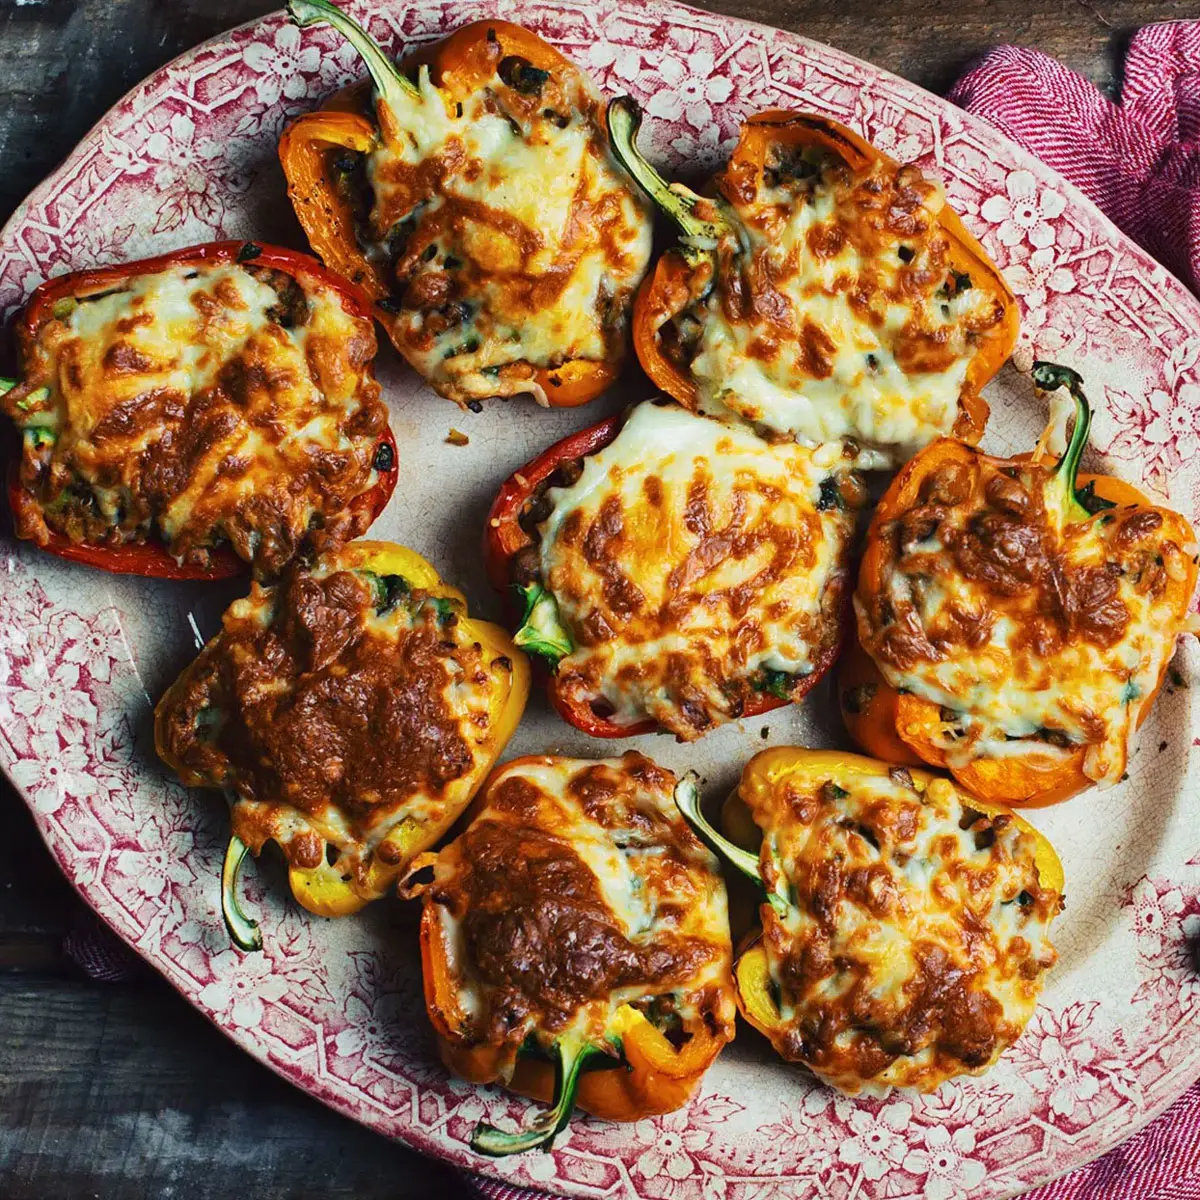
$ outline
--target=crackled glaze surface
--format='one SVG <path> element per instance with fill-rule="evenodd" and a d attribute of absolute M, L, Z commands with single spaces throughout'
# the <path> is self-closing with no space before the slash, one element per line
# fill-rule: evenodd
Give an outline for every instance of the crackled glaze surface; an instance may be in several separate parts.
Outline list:
<path fill-rule="evenodd" d="M 526 1102 L 449 1080 L 436 1060 L 422 1011 L 413 912 L 393 901 L 343 923 L 310 920 L 286 900 L 281 869 L 269 861 L 246 871 L 249 904 L 267 933 L 261 956 L 230 950 L 219 919 L 217 877 L 225 823 L 220 797 L 183 790 L 157 764 L 151 742 L 151 703 L 192 653 L 191 621 L 210 633 L 239 584 L 202 588 L 109 578 L 0 541 L 0 763 L 24 796 L 61 867 L 106 920 L 239 1044 L 301 1087 L 368 1125 L 462 1165 L 575 1196 L 624 1195 L 682 1200 L 832 1197 L 1002 1197 L 1076 1166 L 1118 1142 L 1168 1104 L 1200 1070 L 1200 986 L 1189 949 L 1200 932 L 1200 710 L 1193 699 L 1200 654 L 1186 646 L 1119 788 L 1033 815 L 1061 849 L 1068 875 L 1068 907 L 1057 938 L 1063 955 L 1027 1034 L 988 1077 L 949 1085 L 931 1097 L 841 1100 L 769 1057 L 763 1043 L 744 1030 L 686 1111 L 624 1127 L 577 1119 L 552 1153 L 497 1163 L 474 1158 L 465 1142 L 481 1115 L 503 1126 L 528 1114 Z M 1081 368 L 1099 408 L 1094 442 L 1105 467 L 1163 493 L 1195 520 L 1200 503 L 1200 307 L 1180 285 L 1122 237 L 1078 193 L 979 123 L 899 79 L 800 38 L 667 4 L 380 1 L 349 5 L 395 51 L 485 12 L 531 25 L 592 71 L 608 92 L 631 91 L 649 109 L 644 145 L 660 163 L 696 174 L 721 160 L 745 115 L 775 105 L 820 110 L 859 128 L 889 153 L 933 170 L 1011 280 L 1025 312 L 1018 368 L 1041 354 Z M 301 34 L 276 16 L 197 48 L 135 89 L 25 203 L 0 235 L 0 310 L 9 313 L 46 274 L 242 234 L 299 244 L 273 151 L 282 123 L 358 73 L 353 54 L 327 30 Z M 495 486 L 535 450 L 645 392 L 636 382 L 583 412 L 545 412 L 517 402 L 459 415 L 385 351 L 379 367 L 401 451 L 401 485 L 374 534 L 396 538 L 431 556 L 482 612 L 496 613 L 479 565 L 478 534 Z M 717 733 L 691 749 L 649 737 L 634 742 L 673 768 L 697 767 L 720 793 L 769 731 L 770 742 L 835 743 L 826 688 L 803 705 Z M 985 445 L 1000 452 L 1028 447 L 1045 416 L 1017 371 L 1009 367 L 989 390 L 994 416 Z M 560 725 L 538 698 L 510 751 L 597 752 L 595 744 Z M 467 448 L 443 442 L 451 423 L 469 433 Z"/>

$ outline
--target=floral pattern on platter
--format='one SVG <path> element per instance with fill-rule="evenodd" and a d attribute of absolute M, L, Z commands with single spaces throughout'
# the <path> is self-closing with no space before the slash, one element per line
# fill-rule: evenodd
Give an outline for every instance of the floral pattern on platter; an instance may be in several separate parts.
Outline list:
<path fill-rule="evenodd" d="M 1147 744 L 1131 761 L 1131 780 L 1114 793 L 1082 800 L 1123 850 L 1116 860 L 1077 849 L 1059 969 L 1025 1036 L 986 1078 L 949 1083 L 933 1095 L 850 1100 L 824 1090 L 743 1034 L 684 1111 L 624 1127 L 578 1117 L 549 1154 L 486 1162 L 469 1154 L 466 1140 L 480 1118 L 509 1129 L 530 1118 L 527 1101 L 450 1079 L 439 1065 L 422 1006 L 413 914 L 401 905 L 375 905 L 354 922 L 314 922 L 287 902 L 281 872 L 266 861 L 244 874 L 246 901 L 265 931 L 262 955 L 232 951 L 220 921 L 215 887 L 225 826 L 221 799 L 183 790 L 164 773 L 151 751 L 150 703 L 186 657 L 186 646 L 148 661 L 137 642 L 142 630 L 181 627 L 198 611 L 213 625 L 222 605 L 170 587 L 106 582 L 7 542 L 0 547 L 0 762 L 28 803 L 57 861 L 99 915 L 252 1055 L 341 1111 L 428 1152 L 508 1180 L 575 1196 L 742 1200 L 918 1196 L 988 1200 L 1018 1192 L 1107 1150 L 1166 1106 L 1200 1070 L 1200 993 L 1193 955 L 1200 932 L 1200 801 L 1180 783 L 1197 772 L 1200 718 L 1185 686 L 1167 688 L 1172 746 Z M 348 6 L 393 50 L 422 43 L 472 17 L 489 14 L 529 24 L 590 70 L 607 92 L 631 92 L 646 105 L 645 149 L 670 169 L 702 174 L 722 161 L 744 116 L 766 107 L 809 108 L 848 122 L 896 157 L 914 160 L 944 180 L 949 197 L 1010 279 L 1024 310 L 1019 363 L 1041 353 L 1086 369 L 1098 409 L 1094 445 L 1118 473 L 1157 489 L 1195 519 L 1200 503 L 1200 309 L 1183 287 L 1118 233 L 1076 191 L 976 120 L 894 77 L 804 39 L 656 0 L 644 4 L 358 0 Z M 259 236 L 286 207 L 274 151 L 283 122 L 359 74 L 355 56 L 328 30 L 296 31 L 276 15 L 200 46 L 137 87 L 21 207 L 0 235 L 0 310 L 7 316 L 46 274 L 167 250 L 216 236 Z M 1016 420 L 1001 404 L 989 432 L 1005 450 L 1021 448 Z M 756 728 L 713 735 L 736 758 L 761 745 Z M 1071 851 L 1077 810 L 1044 815 Z M 511 465 L 552 439 L 532 420 Z M 647 742 L 645 750 L 676 766 L 676 750 Z M 1180 668 L 1195 676 L 1197 655 L 1189 649 Z"/>

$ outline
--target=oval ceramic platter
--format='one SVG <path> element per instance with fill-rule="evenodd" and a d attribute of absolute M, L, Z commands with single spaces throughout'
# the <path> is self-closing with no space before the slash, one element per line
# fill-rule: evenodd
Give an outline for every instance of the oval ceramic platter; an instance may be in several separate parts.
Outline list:
<path fill-rule="evenodd" d="M 219 914 L 218 875 L 227 819 L 219 795 L 187 791 L 167 776 L 152 753 L 151 704 L 194 652 L 194 627 L 208 635 L 240 585 L 178 585 L 109 577 L 0 540 L 0 758 L 66 875 L 105 920 L 246 1051 L 335 1108 L 416 1148 L 488 1174 L 572 1196 L 629 1196 L 678 1200 L 924 1196 L 936 1200 L 1008 1196 L 1078 1165 L 1121 1141 L 1171 1102 L 1200 1071 L 1200 987 L 1189 949 L 1200 928 L 1200 654 L 1185 646 L 1119 787 L 1034 813 L 1066 861 L 1069 903 L 1056 938 L 1062 955 L 1027 1032 L 989 1076 L 945 1085 L 934 1095 L 846 1101 L 775 1059 L 745 1027 L 684 1111 L 622 1127 L 578 1116 L 551 1152 L 498 1161 L 474 1157 L 466 1141 L 481 1116 L 505 1128 L 530 1117 L 528 1102 L 451 1080 L 437 1062 L 422 1006 L 413 912 L 396 900 L 340 922 L 311 919 L 289 901 L 277 862 L 245 870 L 250 907 L 265 929 L 265 951 L 244 956 L 230 947 Z M 648 109 L 643 145 L 665 167 L 699 173 L 723 159 L 744 116 L 769 106 L 820 111 L 858 128 L 888 153 L 933 172 L 1022 299 L 1024 329 L 1017 357 L 989 390 L 994 415 L 985 444 L 999 453 L 1030 447 L 1046 416 L 1021 374 L 1036 353 L 1081 369 L 1099 409 L 1094 444 L 1105 467 L 1164 495 L 1195 521 L 1200 509 L 1200 305 L 1072 188 L 984 125 L 914 86 L 836 51 L 793 36 L 664 2 L 638 4 L 372 0 L 349 7 L 395 53 L 483 15 L 528 24 L 589 70 L 608 93 L 632 92 Z M 327 29 L 300 33 L 277 15 L 225 35 L 180 58 L 131 92 L 19 209 L 0 236 L 0 308 L 9 314 L 44 276 L 229 235 L 303 244 L 286 202 L 274 145 L 284 122 L 360 73 L 354 54 Z M 400 446 L 401 484 L 374 532 L 426 553 L 483 613 L 496 613 L 477 549 L 494 488 L 536 450 L 648 391 L 638 378 L 583 412 L 495 402 L 474 416 L 435 396 L 387 349 L 378 364 Z M 694 767 L 722 794 L 754 751 L 769 743 L 838 744 L 827 689 L 798 706 L 721 730 L 691 748 L 649 736 L 632 742 L 676 770 Z M 598 756 L 629 744 L 597 744 L 565 727 L 536 696 L 509 755 L 550 750 Z M 466 448 L 444 442 L 451 424 L 470 435 Z"/>

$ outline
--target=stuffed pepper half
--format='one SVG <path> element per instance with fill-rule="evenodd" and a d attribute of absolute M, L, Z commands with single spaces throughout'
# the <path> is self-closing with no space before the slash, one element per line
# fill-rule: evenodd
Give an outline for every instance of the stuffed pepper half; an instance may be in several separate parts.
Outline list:
<path fill-rule="evenodd" d="M 295 210 L 311 244 L 327 265 L 359 283 L 377 304 L 377 314 L 399 352 L 441 395 L 476 408 L 482 398 L 530 393 L 542 404 L 565 406 L 586 403 L 615 379 L 627 345 L 632 299 L 650 260 L 651 219 L 643 198 L 610 154 L 599 97 L 587 76 L 539 37 L 503 20 L 476 21 L 397 68 L 363 30 L 327 0 L 291 0 L 288 11 L 301 26 L 329 22 L 354 45 L 371 74 L 371 84 L 340 92 L 323 110 L 295 120 L 282 135 L 280 154 Z"/>
<path fill-rule="evenodd" d="M 462 594 L 444 584 L 424 558 L 395 544 L 355 541 L 307 570 L 293 568 L 273 587 L 252 586 L 251 595 L 228 608 L 219 632 L 165 694 L 155 711 L 158 754 L 190 785 L 231 789 L 232 833 L 221 900 L 231 933 L 242 948 L 255 948 L 257 932 L 240 911 L 235 891 L 237 872 L 247 848 L 258 854 L 269 839 L 278 843 L 288 861 L 290 886 L 298 902 L 319 916 L 343 916 L 386 894 L 412 858 L 437 840 L 469 803 L 517 726 L 528 694 L 528 662 L 501 628 L 468 618 Z"/>
<path fill-rule="evenodd" d="M 516 759 L 493 774 L 469 829 L 439 853 L 419 860 L 403 890 L 424 896 L 421 938 L 426 1003 L 444 1061 L 454 1072 L 474 1083 L 501 1081 L 512 1090 L 550 1103 L 552 1108 L 523 1131 L 511 1133 L 481 1124 L 471 1142 L 476 1151 L 498 1156 L 549 1144 L 568 1121 L 574 1106 L 609 1120 L 628 1121 L 682 1107 L 734 1031 L 735 1007 L 730 971 L 731 949 L 724 884 L 713 856 L 697 841 L 670 802 L 676 777 L 632 751 L 620 759 L 593 762 L 546 756 Z"/>
<path fill-rule="evenodd" d="M 747 120 L 729 164 L 711 182 L 711 199 L 664 181 L 640 156 L 634 143 L 641 110 L 627 96 L 610 104 L 608 120 L 614 151 L 683 234 L 678 247 L 666 251 L 638 294 L 634 315 L 634 344 L 643 367 L 657 385 L 690 408 L 709 413 L 733 412 L 772 433 L 812 444 L 849 437 L 863 448 L 862 466 L 893 466 L 943 433 L 978 441 L 989 410 L 979 391 L 1013 350 L 1020 316 L 1011 290 L 935 185 L 914 166 L 899 166 L 848 129 L 825 117 L 767 111 Z"/>
<path fill-rule="evenodd" d="M 564 440 L 513 475 L 494 503 L 486 536 L 486 560 L 495 587 L 515 587 L 524 598 L 524 619 L 515 641 L 551 664 L 551 699 L 567 721 L 595 737 L 627 736 L 661 727 L 685 741 L 698 738 L 719 724 L 798 700 L 813 687 L 835 658 L 847 620 L 849 546 L 865 490 L 840 444 L 808 450 L 793 443 L 768 443 L 743 426 L 729 425 L 669 404 L 647 403 Z"/>
<path fill-rule="evenodd" d="M 376 342 L 369 306 L 359 292 L 306 255 L 246 241 L 205 244 L 154 259 L 55 277 L 36 289 L 17 324 L 22 380 L 0 382 L 0 407 L 23 433 L 23 451 L 8 483 L 17 534 L 57 555 L 115 572 L 201 580 L 235 574 L 249 561 L 260 576 L 274 574 L 299 553 L 331 548 L 364 532 L 392 494 L 396 476 L 396 450 L 372 368 Z"/>
<path fill-rule="evenodd" d="M 982 1074 L 1016 1040 L 1033 1012 L 1047 970 L 1057 961 L 1048 928 L 1063 906 L 1061 865 L 1051 845 L 1031 825 L 999 806 L 981 803 L 942 778 L 845 753 L 780 747 L 752 758 L 723 813 L 728 840 L 709 826 L 699 812 L 697 789 L 689 779 L 679 784 L 676 801 L 702 837 L 765 889 L 760 932 L 751 935 L 734 965 L 739 1008 L 783 1058 L 806 1065 L 824 1082 L 850 1095 L 910 1086 L 926 1092 L 958 1074 Z"/>
<path fill-rule="evenodd" d="M 1078 410 L 1068 449 L 1058 461 L 992 458 L 949 438 L 931 445 L 895 478 L 872 519 L 855 598 L 859 641 L 881 675 L 868 696 L 861 694 L 847 723 L 867 749 L 875 746 L 875 723 L 882 720 L 922 761 L 947 768 L 963 786 L 980 797 L 1008 803 L 1050 803 L 1097 783 L 1108 787 L 1123 778 L 1132 734 L 1148 713 L 1165 675 L 1179 635 L 1198 626 L 1189 612 L 1197 580 L 1197 541 L 1189 522 L 1114 477 L 1078 475 L 1091 414 L 1077 373 L 1038 362 L 1032 378 L 1044 390 L 1068 387 Z"/>

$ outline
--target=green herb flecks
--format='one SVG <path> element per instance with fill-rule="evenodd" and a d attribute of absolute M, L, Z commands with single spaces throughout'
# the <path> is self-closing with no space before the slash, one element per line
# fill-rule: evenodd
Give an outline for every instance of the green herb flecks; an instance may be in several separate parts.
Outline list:
<path fill-rule="evenodd" d="M 398 605 L 407 601 L 412 592 L 412 585 L 405 577 L 393 574 L 387 575 L 380 575 L 373 572 L 364 571 L 360 573 L 369 583 L 373 589 L 376 614 L 382 616 L 393 610 Z"/>
<path fill-rule="evenodd" d="M 574 650 L 574 643 L 569 631 L 563 626 L 555 597 L 538 582 L 517 589 L 526 602 L 522 622 L 514 636 L 514 642 L 518 647 L 544 657 L 553 666 Z"/>
<path fill-rule="evenodd" d="M 787 672 L 770 668 L 763 668 L 754 683 L 755 690 L 768 694 L 782 700 L 790 700 L 795 678 Z"/>

